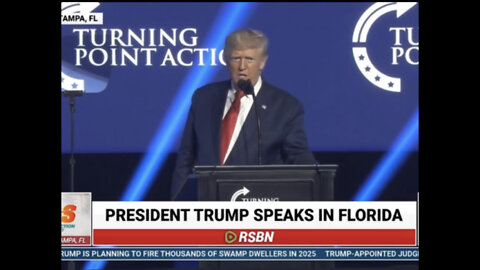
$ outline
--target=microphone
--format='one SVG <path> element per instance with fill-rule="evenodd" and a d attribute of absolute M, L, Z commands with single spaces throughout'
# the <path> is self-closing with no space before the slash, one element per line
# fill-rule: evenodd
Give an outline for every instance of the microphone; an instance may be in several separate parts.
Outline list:
<path fill-rule="evenodd" d="M 240 79 L 237 83 L 238 88 L 244 91 L 246 95 L 247 95 L 251 94 L 253 98 L 253 105 L 255 112 L 257 123 L 257 127 L 258 141 L 257 139 L 258 147 L 258 165 L 262 165 L 262 158 L 261 151 L 262 141 L 260 127 L 260 119 L 257 107 L 256 97 L 254 92 L 254 88 L 250 80 L 246 80 Z"/>

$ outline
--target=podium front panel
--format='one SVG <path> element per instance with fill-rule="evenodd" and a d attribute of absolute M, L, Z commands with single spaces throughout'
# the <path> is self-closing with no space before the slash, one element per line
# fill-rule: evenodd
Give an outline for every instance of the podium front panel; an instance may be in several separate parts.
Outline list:
<path fill-rule="evenodd" d="M 233 200 L 238 201 L 329 201 L 333 200 L 333 182 L 337 165 L 263 165 L 259 166 L 195 166 L 195 178 L 198 182 L 198 200 L 203 201 L 229 201 Z"/>

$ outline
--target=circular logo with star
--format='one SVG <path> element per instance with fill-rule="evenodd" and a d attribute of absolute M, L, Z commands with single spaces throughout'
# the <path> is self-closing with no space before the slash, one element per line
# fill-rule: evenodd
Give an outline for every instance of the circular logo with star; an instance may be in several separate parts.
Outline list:
<path fill-rule="evenodd" d="M 368 54 L 366 45 L 368 33 L 370 29 L 377 19 L 379 19 L 381 16 L 390 12 L 396 12 L 396 18 L 398 18 L 418 3 L 415 2 L 378 2 L 369 7 L 361 16 L 355 27 L 352 39 L 353 45 L 353 54 L 357 67 L 366 79 L 376 86 L 384 90 L 395 92 L 401 92 L 401 78 L 387 75 L 374 66 Z M 410 44 L 415 45 L 405 51 L 403 48 L 392 47 L 392 53 L 395 61 L 395 57 L 404 57 L 409 64 L 419 64 L 410 57 L 412 51 L 413 52 L 418 51 L 418 43 L 411 42 Z M 399 35 L 398 33 L 411 31 L 411 29 L 396 28 L 392 28 L 396 38 L 398 39 Z"/>

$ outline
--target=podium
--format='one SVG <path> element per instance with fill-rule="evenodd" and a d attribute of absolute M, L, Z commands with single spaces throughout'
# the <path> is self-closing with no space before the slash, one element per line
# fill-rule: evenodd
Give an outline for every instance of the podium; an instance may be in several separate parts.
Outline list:
<path fill-rule="evenodd" d="M 195 166 L 194 171 L 195 177 L 198 182 L 198 200 L 203 201 L 230 201 L 236 193 L 245 188 L 249 192 L 245 195 L 241 193 L 235 197 L 237 201 L 333 201 L 334 178 L 338 165 L 316 165 L 255 165 L 233 166 Z"/>
<path fill-rule="evenodd" d="M 334 193 L 334 178 L 338 165 L 253 165 L 231 166 L 194 166 L 194 176 L 197 180 L 199 201 L 332 201 Z M 326 261 L 205 261 L 200 263 L 200 269 L 226 269 L 230 270 L 239 269 L 300 269 L 305 270 L 312 269 L 334 269 L 334 263 Z"/>

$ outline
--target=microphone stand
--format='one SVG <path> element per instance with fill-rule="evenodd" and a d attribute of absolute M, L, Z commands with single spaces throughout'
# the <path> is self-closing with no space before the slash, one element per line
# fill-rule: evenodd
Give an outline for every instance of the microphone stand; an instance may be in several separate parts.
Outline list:
<path fill-rule="evenodd" d="M 70 191 L 74 193 L 74 168 L 75 164 L 74 151 L 74 123 L 75 101 L 75 97 L 83 95 L 83 91 L 64 91 L 63 94 L 64 96 L 69 97 L 70 115 L 70 158 L 69 162 L 70 164 Z"/>
<path fill-rule="evenodd" d="M 70 191 L 74 193 L 74 168 L 75 164 L 74 153 L 74 123 L 75 101 L 75 96 L 80 96 L 84 93 L 81 91 L 64 91 L 63 94 L 64 96 L 69 97 L 70 115 L 70 161 L 69 159 L 70 167 Z M 68 270 L 75 270 L 75 262 L 73 261 L 69 261 L 68 266 Z"/>
<path fill-rule="evenodd" d="M 75 164 L 74 153 L 74 121 L 75 103 L 74 96 L 70 95 L 69 99 L 70 111 L 70 142 L 70 161 L 69 159 L 70 165 L 70 172 L 71 170 L 70 179 L 70 191 L 74 193 L 74 168 Z"/>

